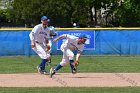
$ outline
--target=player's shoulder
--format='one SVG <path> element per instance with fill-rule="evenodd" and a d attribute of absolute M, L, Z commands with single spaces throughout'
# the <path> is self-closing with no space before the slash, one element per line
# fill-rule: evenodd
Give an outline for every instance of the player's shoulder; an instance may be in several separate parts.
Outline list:
<path fill-rule="evenodd" d="M 41 28 L 41 24 L 37 24 L 39 25 L 35 25 L 34 28 L 35 29 Z"/>

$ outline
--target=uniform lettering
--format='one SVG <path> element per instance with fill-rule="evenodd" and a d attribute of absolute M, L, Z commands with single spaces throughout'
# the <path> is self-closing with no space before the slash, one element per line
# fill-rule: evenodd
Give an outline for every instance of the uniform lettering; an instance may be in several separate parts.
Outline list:
<path fill-rule="evenodd" d="M 47 33 L 43 32 L 39 32 L 39 34 L 42 34 L 47 35 Z"/>

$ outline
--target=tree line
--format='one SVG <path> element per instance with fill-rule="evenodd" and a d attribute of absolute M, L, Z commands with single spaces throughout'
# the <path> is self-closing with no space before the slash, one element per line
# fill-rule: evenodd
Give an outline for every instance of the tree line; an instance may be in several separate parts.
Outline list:
<path fill-rule="evenodd" d="M 44 15 L 47 15 L 51 21 L 50 20 L 50 25 L 52 25 L 56 27 L 73 27 L 73 24 L 76 23 L 78 28 L 79 27 L 97 27 L 95 26 L 104 27 L 120 27 L 118 26 L 127 27 L 139 27 L 140 25 L 140 0 L 0 0 L 0 7 L 4 6 L 6 8 L 1 8 L 0 11 L 0 25 L 3 26 L 15 26 L 22 25 L 22 26 L 26 25 L 28 27 L 32 27 L 37 24 L 40 23 L 40 17 Z M 6 1 L 3 4 L 2 1 Z"/>

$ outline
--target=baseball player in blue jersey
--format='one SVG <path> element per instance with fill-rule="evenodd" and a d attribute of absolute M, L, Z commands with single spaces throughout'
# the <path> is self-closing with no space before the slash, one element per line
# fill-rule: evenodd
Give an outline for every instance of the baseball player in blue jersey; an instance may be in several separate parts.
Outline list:
<path fill-rule="evenodd" d="M 62 43 L 61 48 L 62 53 L 63 51 L 63 56 L 62 60 L 54 69 L 50 69 L 50 77 L 52 77 L 58 70 L 64 66 L 69 63 L 71 68 L 72 73 L 75 74 L 77 72 L 77 68 L 76 70 L 75 66 L 78 66 L 79 62 L 80 56 L 84 48 L 85 44 L 85 43 L 87 39 L 86 35 L 82 35 L 79 37 L 74 36 L 66 34 L 64 34 L 54 39 L 53 42 L 55 42 L 60 39 L 65 38 L 66 40 L 66 41 Z M 74 55 L 73 50 L 76 50 L 77 52 L 75 62 L 74 59 Z"/>
<path fill-rule="evenodd" d="M 48 27 L 48 20 L 47 16 L 42 16 L 41 19 L 41 24 L 39 24 L 34 27 L 29 35 L 31 42 L 31 46 L 33 50 L 37 53 L 42 60 L 41 61 L 41 62 L 37 67 L 38 72 L 42 74 L 46 74 L 45 67 L 47 61 L 49 61 L 51 56 L 50 55 L 50 47 L 49 43 L 50 33 L 50 29 Z"/>

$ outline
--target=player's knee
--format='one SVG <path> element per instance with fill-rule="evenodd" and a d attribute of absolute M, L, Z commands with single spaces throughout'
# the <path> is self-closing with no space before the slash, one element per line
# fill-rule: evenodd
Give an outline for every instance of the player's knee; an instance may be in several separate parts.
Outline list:
<path fill-rule="evenodd" d="M 40 58 L 50 60 L 51 58 L 50 54 L 48 54 L 43 56 Z"/>
<path fill-rule="evenodd" d="M 73 60 L 69 60 L 70 63 L 73 63 L 75 61 Z"/>
<path fill-rule="evenodd" d="M 48 60 L 52 59 L 51 58 L 51 55 L 50 57 L 45 58 Z"/>
<path fill-rule="evenodd" d="M 73 60 L 74 58 L 74 56 L 69 56 L 69 60 Z"/>
<path fill-rule="evenodd" d="M 66 66 L 67 64 L 67 62 L 62 62 L 64 61 L 60 62 L 61 67 L 62 66 Z"/>
<path fill-rule="evenodd" d="M 74 58 L 74 54 L 72 52 L 69 56 L 69 60 L 73 60 Z"/>

